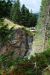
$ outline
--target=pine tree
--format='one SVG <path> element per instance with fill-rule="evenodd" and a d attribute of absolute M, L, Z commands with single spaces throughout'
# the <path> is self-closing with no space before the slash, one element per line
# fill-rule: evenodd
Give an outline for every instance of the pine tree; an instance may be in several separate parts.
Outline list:
<path fill-rule="evenodd" d="M 0 17 L 6 16 L 5 15 L 5 10 L 6 6 L 5 8 L 6 3 L 5 0 L 0 0 Z"/>
<path fill-rule="evenodd" d="M 17 0 L 17 2 L 15 2 L 15 3 L 12 7 L 11 14 L 14 14 L 12 15 L 12 19 L 14 22 L 18 22 L 19 24 L 20 21 L 20 2 L 21 1 Z M 13 12 L 12 13 L 12 11 L 13 11 Z"/>
<path fill-rule="evenodd" d="M 30 19 L 29 14 L 30 14 L 28 9 L 26 8 L 24 4 L 23 5 L 21 9 L 21 19 L 22 23 L 24 26 L 28 26 L 29 28 L 29 17 Z"/>
<path fill-rule="evenodd" d="M 0 17 L 9 17 L 10 16 L 10 12 L 12 4 L 10 0 L 8 0 L 6 3 L 6 0 L 0 0 L 0 11 L 1 9 L 0 13 Z"/>
<path fill-rule="evenodd" d="M 14 12 L 13 14 L 14 10 L 14 5 L 13 3 L 10 13 L 10 19 L 13 20 L 13 18 Z"/>
<path fill-rule="evenodd" d="M 23 5 L 21 9 L 21 20 L 23 25 L 25 25 L 25 21 L 26 15 L 25 16 L 26 12 L 26 8 L 24 4 Z"/>
<path fill-rule="evenodd" d="M 10 17 L 10 13 L 12 5 L 11 1 L 9 0 L 8 0 L 6 4 L 6 16 L 9 17 Z"/>
<path fill-rule="evenodd" d="M 34 14 L 29 12 L 29 9 L 26 8 L 24 4 L 23 3 L 21 10 L 21 22 L 24 26 L 29 27 L 34 27 L 36 25 L 37 21 L 37 15 Z"/>

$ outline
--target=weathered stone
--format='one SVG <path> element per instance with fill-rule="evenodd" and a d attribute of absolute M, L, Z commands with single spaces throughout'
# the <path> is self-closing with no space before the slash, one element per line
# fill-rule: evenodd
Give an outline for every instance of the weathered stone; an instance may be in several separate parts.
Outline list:
<path fill-rule="evenodd" d="M 33 42 L 33 36 L 29 35 L 26 31 L 21 28 L 14 30 L 14 33 L 12 37 L 11 41 L 8 41 L 10 42 L 6 44 L 1 48 L 0 49 L 0 54 L 7 54 L 13 52 L 13 58 L 17 56 L 27 56 L 25 55 L 29 54 L 29 50 L 31 50 L 32 40 Z M 30 40 L 30 41 L 29 42 L 29 40 Z"/>
<path fill-rule="evenodd" d="M 37 25 L 36 27 L 37 33 L 35 36 L 35 39 L 34 39 L 32 47 L 33 49 L 31 53 L 33 56 L 33 54 L 43 52 L 44 50 L 48 50 L 46 49 L 50 47 L 50 42 L 49 43 L 48 45 L 48 41 L 50 41 L 50 4 L 50 0 L 42 0 L 41 10 L 40 13 Z"/>

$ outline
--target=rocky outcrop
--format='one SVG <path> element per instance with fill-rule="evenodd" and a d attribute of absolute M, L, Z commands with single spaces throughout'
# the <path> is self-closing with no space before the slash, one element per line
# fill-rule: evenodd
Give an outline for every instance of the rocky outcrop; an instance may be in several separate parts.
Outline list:
<path fill-rule="evenodd" d="M 23 28 L 19 28 L 15 30 L 14 31 L 13 29 L 14 33 L 12 37 L 11 41 L 8 41 L 10 42 L 4 45 L 4 46 L 0 48 L 0 56 L 1 54 L 5 54 L 12 53 L 13 54 L 13 58 L 17 56 L 22 56 L 23 57 L 29 54 L 31 49 L 33 38 L 33 36 L 27 33 L 28 32 L 23 29 Z"/>
<path fill-rule="evenodd" d="M 31 47 L 33 47 L 33 51 L 31 52 L 32 54 L 35 53 L 33 54 L 43 52 L 44 50 L 48 50 L 46 49 L 50 47 L 50 1 L 48 0 L 42 0 L 41 10 L 40 13 L 37 25 L 36 27 L 37 33 L 35 36 L 35 38 L 33 42 L 33 46 Z M 49 41 L 49 45 L 48 43 Z"/>

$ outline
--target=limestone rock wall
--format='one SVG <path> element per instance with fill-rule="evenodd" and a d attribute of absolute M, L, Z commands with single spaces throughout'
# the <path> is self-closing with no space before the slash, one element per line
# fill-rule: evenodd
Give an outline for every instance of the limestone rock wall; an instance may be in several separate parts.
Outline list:
<path fill-rule="evenodd" d="M 37 33 L 34 38 L 35 38 L 33 42 L 32 49 L 33 47 L 33 51 L 30 53 L 33 54 L 43 52 L 44 50 L 48 50 L 46 49 L 50 47 L 50 0 L 42 0 L 40 12 L 38 22 L 36 27 Z M 49 45 L 48 43 L 49 41 Z"/>

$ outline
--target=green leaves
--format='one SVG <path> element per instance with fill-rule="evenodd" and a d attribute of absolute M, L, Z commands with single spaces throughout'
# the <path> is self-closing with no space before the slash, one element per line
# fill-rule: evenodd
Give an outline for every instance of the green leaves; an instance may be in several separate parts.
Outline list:
<path fill-rule="evenodd" d="M 3 45 L 7 43 L 11 40 L 13 33 L 13 26 L 10 30 L 8 27 L 8 25 L 4 25 L 3 22 L 0 26 L 0 43 Z"/>
<path fill-rule="evenodd" d="M 13 66 L 14 67 L 16 72 L 22 72 L 23 74 L 23 72 L 27 75 L 42 75 L 42 71 L 48 66 L 48 60 L 49 62 L 48 57 L 50 57 L 45 55 L 49 55 L 49 53 L 45 51 L 44 53 L 36 54 L 33 58 L 33 55 L 29 60 L 26 56 L 26 58 L 18 57 L 14 60 L 13 58 L 12 60 L 11 53 L 7 55 L 1 55 L 0 58 L 0 65 L 1 63 L 4 67 L 5 68 L 9 68 L 7 69 L 12 70 L 10 68 Z M 35 65 L 35 63 L 36 63 L 36 64 Z"/>

